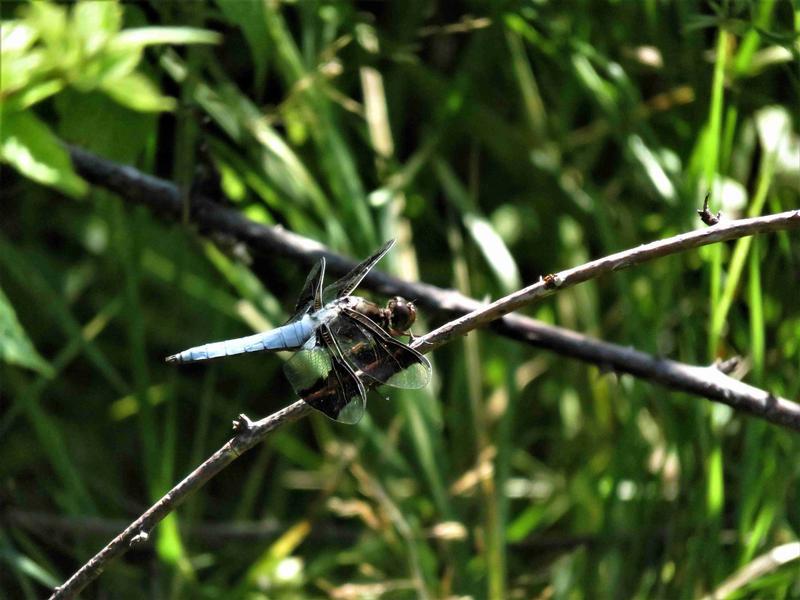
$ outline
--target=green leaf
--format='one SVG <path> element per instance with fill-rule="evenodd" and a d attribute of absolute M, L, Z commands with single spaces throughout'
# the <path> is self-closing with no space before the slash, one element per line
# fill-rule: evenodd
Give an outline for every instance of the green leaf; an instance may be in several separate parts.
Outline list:
<path fill-rule="evenodd" d="M 128 29 L 122 32 L 114 38 L 113 43 L 114 48 L 142 48 L 149 45 L 166 44 L 219 44 L 222 40 L 222 35 L 212 31 L 188 27 L 143 27 Z"/>
<path fill-rule="evenodd" d="M 185 550 L 180 533 L 178 519 L 175 512 L 166 516 L 164 520 L 159 524 L 156 546 L 159 556 L 168 564 L 175 564 L 182 560 L 185 560 Z"/>
<path fill-rule="evenodd" d="M 3 107 L 9 112 L 21 111 L 61 91 L 64 87 L 64 82 L 61 80 L 52 79 L 47 81 L 29 86 L 18 93 L 10 95 Z"/>
<path fill-rule="evenodd" d="M 125 163 L 133 163 L 145 147 L 147 141 L 154 132 L 159 113 L 133 111 L 115 101 L 100 90 L 89 93 L 80 93 L 67 89 L 56 97 L 54 102 L 59 118 L 58 136 L 71 142 L 110 159 Z"/>
<path fill-rule="evenodd" d="M 142 50 L 134 48 L 119 48 L 114 47 L 106 49 L 94 62 L 97 64 L 97 82 L 108 84 L 134 72 L 142 58 Z"/>
<path fill-rule="evenodd" d="M 7 98 L 24 87 L 37 78 L 44 76 L 51 67 L 44 52 L 40 50 L 31 50 L 20 54 L 4 53 L 2 57 L 0 72 L 0 90 L 3 96 L 3 105 Z"/>
<path fill-rule="evenodd" d="M 122 9 L 120 5 L 114 2 L 78 2 L 73 11 L 72 18 L 75 33 L 83 39 L 87 53 L 92 53 L 100 49 L 109 38 L 120 29 L 122 22 Z"/>
<path fill-rule="evenodd" d="M 160 94 L 155 85 L 143 75 L 138 73 L 130 73 L 122 77 L 103 82 L 101 89 L 117 102 L 134 110 L 142 112 L 148 112 L 169 111 L 174 109 L 176 104 L 174 99 Z"/>
<path fill-rule="evenodd" d="M 4 109 L 0 114 L 3 124 L 0 134 L 0 159 L 10 164 L 22 174 L 42 184 L 54 187 L 72 196 L 81 196 L 86 193 L 88 186 L 74 171 L 67 152 L 47 126 L 30 112 L 10 112 Z"/>
<path fill-rule="evenodd" d="M 579 80 L 608 115 L 615 116 L 618 112 L 618 99 L 614 86 L 609 83 L 597 70 L 587 55 L 576 52 L 572 57 L 572 64 L 575 74 Z"/>
<path fill-rule="evenodd" d="M 48 377 L 52 376 L 52 368 L 37 352 L 17 318 L 15 310 L 0 287 L 0 361 L 28 368 Z"/>
<path fill-rule="evenodd" d="M 677 203 L 677 192 L 672 182 L 655 152 L 649 147 L 639 135 L 630 135 L 627 140 L 628 149 L 635 160 L 650 182 L 654 190 L 669 204 L 673 205 Z"/>
<path fill-rule="evenodd" d="M 60 581 L 48 572 L 46 568 L 42 566 L 36 561 L 25 554 L 19 552 L 11 545 L 4 535 L 0 542 L 0 562 L 6 563 L 10 571 L 23 575 L 32 579 L 47 587 L 52 588 L 58 585 Z"/>
<path fill-rule="evenodd" d="M 67 27 L 67 13 L 65 8 L 48 2 L 33 2 L 26 7 L 25 20 L 39 35 L 49 47 L 57 47 L 62 45 Z"/>
<path fill-rule="evenodd" d="M 463 221 L 465 226 L 501 285 L 504 292 L 508 293 L 520 287 L 521 281 L 519 270 L 514 259 L 500 235 L 498 234 L 489 220 L 479 213 L 470 211 L 463 214 Z"/>
<path fill-rule="evenodd" d="M 476 244 L 501 285 L 503 290 L 507 293 L 519 287 L 521 279 L 518 268 L 504 241 L 495 230 L 491 222 L 477 210 L 474 200 L 464 186 L 458 179 L 451 167 L 442 160 L 437 158 L 434 162 L 435 169 L 447 198 L 457 209 L 461 216 L 465 227 Z"/>
<path fill-rule="evenodd" d="M 5 21 L 0 29 L 0 54 L 5 55 L 22 53 L 28 50 L 34 43 L 38 36 L 37 31 L 26 23 L 21 21 Z"/>
<path fill-rule="evenodd" d="M 70 47 L 79 49 L 76 57 L 75 71 L 80 73 L 83 88 L 90 89 L 94 86 L 94 82 L 97 78 L 97 67 L 94 59 L 103 55 L 122 24 L 122 8 L 115 2 L 78 2 L 72 12 L 68 34 Z"/>

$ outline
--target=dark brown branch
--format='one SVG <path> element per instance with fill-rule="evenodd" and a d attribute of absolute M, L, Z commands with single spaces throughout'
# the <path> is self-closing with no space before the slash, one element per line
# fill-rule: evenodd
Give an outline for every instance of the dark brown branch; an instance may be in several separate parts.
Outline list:
<path fill-rule="evenodd" d="M 565 331 L 559 338 L 559 353 L 597 364 L 604 369 L 633 375 L 661 385 L 669 389 L 687 392 L 714 401 L 796 431 L 800 431 L 800 404 L 787 399 L 775 396 L 764 390 L 747 384 L 727 375 L 716 366 L 696 366 L 653 356 L 643 352 L 590 338 L 578 333 Z M 427 335 L 414 342 L 424 345 Z M 523 335 L 518 339 L 528 342 Z M 423 351 L 423 347 L 417 347 L 418 351 Z M 441 332 L 441 328 L 431 333 Z"/>
<path fill-rule="evenodd" d="M 2 519 L 5 524 L 23 528 L 52 542 L 55 535 L 69 539 L 82 539 L 107 538 L 116 534 L 128 526 L 128 521 L 121 519 L 64 516 L 38 511 L 32 511 L 14 508 L 2 513 Z M 215 546 L 223 546 L 230 543 L 256 543 L 274 539 L 285 532 L 289 525 L 274 519 L 264 519 L 255 521 L 239 521 L 226 523 L 212 522 L 193 523 L 181 528 L 181 533 L 188 539 Z M 359 537 L 358 528 L 331 523 L 317 523 L 309 534 L 311 538 L 317 537 L 335 541 L 353 542 Z"/>
<path fill-rule="evenodd" d="M 11 526 L 23 528 L 33 534 L 52 541 L 54 535 L 72 539 L 90 540 L 97 537 L 104 538 L 126 528 L 127 522 L 121 519 L 108 519 L 93 517 L 66 517 L 45 512 L 10 509 L 3 516 L 5 523 Z M 187 539 L 201 542 L 211 547 L 233 544 L 251 544 L 274 540 L 286 531 L 289 525 L 277 520 L 259 520 L 255 521 L 217 522 L 199 522 L 182 527 L 182 533 Z M 562 551 L 585 545 L 610 544 L 641 537 L 641 531 L 630 533 L 583 535 L 536 534 L 524 539 L 507 542 L 510 549 L 531 551 Z M 344 544 L 355 543 L 364 532 L 357 524 L 319 523 L 315 525 L 308 535 L 309 539 Z M 425 532 L 425 539 L 461 540 L 465 537 L 443 537 L 433 528 Z M 655 531 L 652 535 L 664 536 L 667 532 Z M 148 544 L 153 545 L 152 539 Z"/>
<path fill-rule="evenodd" d="M 430 334 L 423 339 L 432 343 L 465 333 L 463 316 L 473 312 L 474 326 L 485 324 L 499 334 L 610 370 L 633 375 L 670 388 L 695 394 L 765 418 L 775 423 L 800 430 L 800 416 L 794 403 L 742 383 L 731 377 L 720 378 L 718 368 L 700 367 L 660 358 L 615 344 L 603 341 L 517 314 L 506 314 L 509 301 L 516 307 L 555 290 L 646 260 L 705 244 L 753 234 L 800 227 L 800 210 L 765 217 L 733 221 L 659 241 L 593 261 L 585 265 L 546 277 L 540 282 L 489 306 L 451 290 L 444 290 L 431 285 L 406 281 L 373 270 L 362 283 L 364 287 L 388 296 L 399 295 L 414 299 L 422 308 L 449 318 L 463 317 L 438 330 L 436 339 Z M 235 211 L 201 197 L 195 198 L 192 219 L 202 230 L 225 233 L 271 256 L 280 255 L 309 266 L 325 255 L 330 270 L 341 275 L 354 266 L 355 262 L 328 251 L 318 243 L 280 228 L 268 227 L 251 222 Z M 172 220 L 179 220 L 182 214 L 180 195 L 175 185 L 73 147 L 70 152 L 77 171 L 90 182 L 114 191 L 127 200 L 142 204 Z"/>

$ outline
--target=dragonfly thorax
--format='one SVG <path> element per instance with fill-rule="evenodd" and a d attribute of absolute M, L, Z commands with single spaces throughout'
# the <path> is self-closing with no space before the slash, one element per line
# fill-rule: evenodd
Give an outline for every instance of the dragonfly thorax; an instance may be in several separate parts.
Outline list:
<path fill-rule="evenodd" d="M 415 321 L 416 315 L 416 308 L 413 303 L 398 296 L 390 299 L 384 308 L 374 303 L 358 296 L 352 296 L 335 301 L 340 306 L 345 306 L 368 317 L 391 335 L 395 337 L 406 334 Z"/>

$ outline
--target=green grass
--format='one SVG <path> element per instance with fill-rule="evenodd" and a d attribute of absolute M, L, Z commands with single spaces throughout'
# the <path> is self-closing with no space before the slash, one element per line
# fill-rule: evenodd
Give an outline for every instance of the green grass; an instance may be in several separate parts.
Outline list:
<path fill-rule="evenodd" d="M 65 579 L 115 534 L 82 526 L 83 518 L 130 521 L 228 439 L 235 415 L 265 416 L 295 400 L 280 368 L 286 356 L 249 356 L 181 370 L 163 363 L 164 356 L 205 341 L 249 334 L 282 323 L 305 276 L 303 269 L 282 258 L 252 254 L 233 240 L 162 219 L 96 188 L 85 194 L 57 144 L 58 138 L 188 187 L 201 167 L 218 175 L 227 205 L 257 222 L 282 226 L 358 259 L 392 236 L 399 242 L 379 268 L 481 298 L 494 298 L 567 266 L 701 226 L 694 212 L 710 190 L 711 210 L 731 219 L 800 206 L 798 34 L 800 11 L 788 1 L 496 2 L 461 6 L 415 2 L 207 2 L 79 4 L 61 29 L 59 9 L 3 2 L 3 19 L 22 18 L 43 38 L 27 48 L 3 44 L 3 189 L 0 237 L 0 516 L 9 515 L 0 534 L 0 596 L 34 598 Z M 317 415 L 285 427 L 226 470 L 152 532 L 153 543 L 132 550 L 91 585 L 85 597 L 252 598 L 358 597 L 591 598 L 697 598 L 711 592 L 756 557 L 798 537 L 798 436 L 706 401 L 479 331 L 435 351 L 433 384 L 420 392 L 393 392 L 388 403 L 373 396 L 362 424 L 348 428 Z M 695 365 L 740 354 L 747 360 L 746 381 L 795 400 L 800 392 L 800 242 L 794 232 L 700 248 L 562 291 L 527 310 L 528 315 L 625 346 Z M 792 561 L 734 591 L 732 597 L 798 597 L 797 565 Z M 132 46 L 71 52 L 99 32 L 109 37 L 144 26 Z M 19 513 L 59 517 L 60 526 L 25 527 Z M 244 533 L 223 539 L 218 527 L 244 524 Z M 439 324 L 435 315 L 421 314 L 420 332 Z M 249 538 L 257 522 L 271 533 Z"/>

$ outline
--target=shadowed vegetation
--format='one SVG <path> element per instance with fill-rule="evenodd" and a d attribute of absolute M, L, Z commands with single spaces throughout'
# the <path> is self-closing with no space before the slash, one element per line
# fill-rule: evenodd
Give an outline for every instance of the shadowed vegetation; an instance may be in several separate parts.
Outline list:
<path fill-rule="evenodd" d="M 305 267 L 251 250 L 226 235 L 164 219 L 84 181 L 73 170 L 62 140 L 180 185 L 186 201 L 198 190 L 258 223 L 281 226 L 358 260 L 392 237 L 399 243 L 377 268 L 480 298 L 496 298 L 563 268 L 697 227 L 705 194 L 724 220 L 800 207 L 800 10 L 785 0 L 441 2 L 296 2 L 225 0 L 115 3 L 86 0 L 74 4 L 2 2 L 0 291 L 0 597 L 39 598 L 68 577 L 123 527 L 231 436 L 230 421 L 241 412 L 259 418 L 296 400 L 280 368 L 289 355 L 245 355 L 206 365 L 167 366 L 165 356 L 208 341 L 243 336 L 284 323 L 306 278 Z M 695 598 L 711 593 L 758 556 L 797 539 L 800 437 L 710 402 L 481 331 L 433 352 L 434 381 L 423 391 L 392 391 L 388 402 L 372 395 L 362 422 L 349 428 L 317 414 L 282 428 L 219 475 L 88 588 L 84 597 L 253 598 L 357 597 L 406 598 Z M 800 398 L 800 237 L 792 231 L 710 246 L 655 261 L 559 292 L 525 311 L 529 316 L 658 356 L 700 365 L 740 354 L 742 379 L 791 400 Z M 723 589 L 732 597 L 798 597 L 796 554 L 787 546 L 774 567 Z M 417 334 L 442 323 L 435 314 L 419 314 Z"/>

